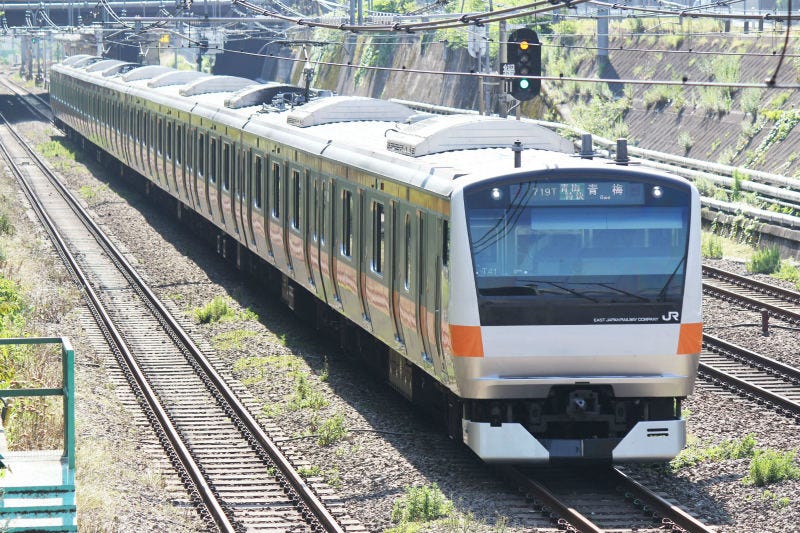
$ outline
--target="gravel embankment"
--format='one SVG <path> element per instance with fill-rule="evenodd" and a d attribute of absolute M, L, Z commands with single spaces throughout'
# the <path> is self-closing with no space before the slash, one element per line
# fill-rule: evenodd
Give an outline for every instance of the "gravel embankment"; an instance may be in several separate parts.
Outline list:
<path fill-rule="evenodd" d="M 215 347 L 221 364 L 241 381 L 270 420 L 288 440 L 283 445 L 312 465 L 348 506 L 350 514 L 374 532 L 391 526 L 391 508 L 406 486 L 437 483 L 463 513 L 472 515 L 470 531 L 499 530 L 506 521 L 511 531 L 532 531 L 549 524 L 487 467 L 415 414 L 408 404 L 339 351 L 334 342 L 294 319 L 284 307 L 262 295 L 186 230 L 178 227 L 172 215 L 150 205 L 145 198 L 118 181 L 103 181 L 111 172 L 96 165 L 74 164 L 62 172 L 68 185 L 91 206 L 98 222 L 120 242 L 163 300 L 171 302 L 185 327 Z M 748 459 L 701 463 L 672 473 L 653 467 L 627 467 L 640 479 L 661 490 L 722 531 L 792 531 L 800 521 L 800 481 L 791 481 L 760 488 L 743 483 L 749 464 Z M 697 443 L 717 443 L 753 432 L 760 447 L 796 451 L 800 437 L 797 423 L 702 383 L 686 402 L 690 439 Z M 78 413 L 82 438 L 116 438 L 129 445 L 114 451 L 123 470 L 147 466 L 137 445 L 137 430 L 128 425 L 129 414 L 102 406 L 115 402 L 103 363 L 80 365 Z M 775 327 L 769 337 L 761 337 L 759 315 L 708 298 L 704 311 L 708 331 L 788 362 L 800 365 L 800 333 Z M 164 500 L 138 480 L 120 480 L 119 516 L 134 513 L 164 530 L 179 530 L 192 526 L 170 526 L 173 511 L 147 502 Z M 222 294 L 238 309 L 252 308 L 260 320 L 242 319 L 201 326 L 194 323 L 191 310 Z M 298 375 L 305 373 L 313 391 L 322 398 L 323 407 L 292 409 Z M 341 416 L 350 434 L 330 446 L 320 446 L 316 437 L 325 421 Z M 20 128 L 35 146 L 49 139 L 54 130 L 37 124 L 20 124 Z M 106 361 L 91 355 L 95 340 L 82 338 L 76 351 L 88 361 Z M 80 320 L 76 320 L 63 333 L 80 335 Z M 741 263 L 727 263 L 722 267 L 742 269 Z M 783 507 L 781 498 L 789 498 L 790 504 Z M 107 530 L 115 530 L 113 517 Z"/>

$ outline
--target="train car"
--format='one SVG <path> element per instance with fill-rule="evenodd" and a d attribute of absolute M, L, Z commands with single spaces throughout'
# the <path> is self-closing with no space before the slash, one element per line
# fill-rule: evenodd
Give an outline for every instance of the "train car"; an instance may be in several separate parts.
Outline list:
<path fill-rule="evenodd" d="M 471 115 L 430 116 L 391 101 L 341 96 L 310 98 L 301 88 L 150 66 L 132 68 L 85 57 L 52 67 L 51 104 L 59 125 L 77 134 L 174 197 L 179 210 L 194 211 L 235 247 L 236 258 L 258 256 L 279 280 L 283 298 L 295 309 L 309 304 L 343 330 L 358 330 L 361 347 L 373 346 L 374 361 L 395 388 L 412 400 L 433 404 L 451 432 L 486 462 L 656 461 L 672 459 L 685 445 L 685 422 L 681 417 L 681 402 L 693 389 L 702 341 L 699 194 L 688 181 L 641 166 L 576 155 L 571 142 L 546 129 L 527 122 Z"/>

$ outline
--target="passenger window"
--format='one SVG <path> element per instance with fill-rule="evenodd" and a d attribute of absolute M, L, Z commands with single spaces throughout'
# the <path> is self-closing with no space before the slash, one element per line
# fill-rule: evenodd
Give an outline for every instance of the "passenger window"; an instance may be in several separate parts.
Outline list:
<path fill-rule="evenodd" d="M 377 274 L 382 274 L 384 270 L 385 224 L 385 219 L 384 204 L 379 202 L 373 202 L 373 222 L 372 227 L 373 233 L 372 268 Z"/>
<path fill-rule="evenodd" d="M 404 280 L 404 288 L 408 291 L 410 288 L 411 260 L 412 233 L 411 220 L 411 215 L 406 213 L 405 222 L 405 251 Z"/>
<path fill-rule="evenodd" d="M 322 201 L 320 217 L 319 222 L 319 226 L 320 242 L 324 245 L 326 241 L 326 222 L 328 214 L 329 209 L 328 194 L 328 185 L 327 181 L 323 181 L 322 186 Z"/>
<path fill-rule="evenodd" d="M 442 245 L 443 245 L 442 254 L 442 263 L 444 267 L 448 266 L 449 258 L 449 224 L 447 220 L 443 220 L 443 229 L 442 236 L 443 240 Z"/>
<path fill-rule="evenodd" d="M 197 169 L 199 177 L 203 178 L 205 174 L 205 156 L 206 152 L 205 141 L 205 135 L 200 133 L 198 137 L 197 158 Z"/>
<path fill-rule="evenodd" d="M 215 138 L 210 138 L 210 148 L 209 152 L 210 156 L 208 172 L 209 180 L 212 183 L 216 183 L 217 159 L 217 143 Z"/>
<path fill-rule="evenodd" d="M 273 205 L 272 214 L 274 218 L 280 218 L 280 167 L 279 163 L 273 163 L 273 188 L 272 195 Z"/>
<path fill-rule="evenodd" d="M 228 191 L 230 190 L 230 181 L 231 147 L 229 143 L 223 143 L 222 166 L 222 184 L 223 190 Z"/>
<path fill-rule="evenodd" d="M 311 203 L 309 215 L 312 232 L 312 240 L 317 241 L 319 237 L 318 234 L 318 229 L 317 225 L 318 215 L 317 209 L 319 204 L 318 199 L 318 184 L 316 179 L 314 179 L 312 184 L 311 199 Z"/>
<path fill-rule="evenodd" d="M 157 119 L 156 127 L 157 131 L 157 154 L 160 155 L 163 153 L 163 125 L 161 119 Z"/>
<path fill-rule="evenodd" d="M 344 190 L 342 197 L 342 235 L 341 254 L 347 257 L 351 257 L 352 253 L 352 239 L 353 235 L 352 222 L 352 192 Z"/>
<path fill-rule="evenodd" d="M 172 123 L 167 121 L 166 128 L 166 137 L 165 154 L 167 159 L 172 159 Z"/>
<path fill-rule="evenodd" d="M 292 227 L 298 230 L 300 229 L 300 209 L 301 185 L 300 172 L 294 169 L 292 172 Z"/>
<path fill-rule="evenodd" d="M 261 156 L 255 156 L 255 166 L 254 177 L 255 185 L 254 206 L 258 209 L 262 209 L 262 190 L 263 168 L 263 161 Z"/>
<path fill-rule="evenodd" d="M 176 135 L 175 156 L 176 164 L 181 165 L 182 158 L 183 136 L 183 127 L 180 125 L 176 125 Z"/>

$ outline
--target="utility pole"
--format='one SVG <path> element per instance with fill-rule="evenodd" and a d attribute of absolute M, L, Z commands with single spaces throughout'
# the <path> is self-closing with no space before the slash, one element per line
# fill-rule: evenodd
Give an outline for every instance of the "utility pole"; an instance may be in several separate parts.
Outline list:
<path fill-rule="evenodd" d="M 498 53 L 500 66 L 507 63 L 507 48 L 505 44 L 507 40 L 507 24 L 506 20 L 501 20 L 499 23 L 499 46 Z M 498 93 L 499 103 L 499 113 L 502 118 L 508 117 L 509 97 L 504 88 L 505 80 L 501 81 L 503 85 Z M 502 67 L 497 69 L 499 72 Z"/>

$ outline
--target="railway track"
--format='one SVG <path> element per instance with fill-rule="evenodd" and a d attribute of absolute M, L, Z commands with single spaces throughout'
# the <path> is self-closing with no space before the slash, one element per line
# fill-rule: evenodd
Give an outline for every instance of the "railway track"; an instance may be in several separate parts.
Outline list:
<path fill-rule="evenodd" d="M 603 467 L 578 469 L 544 469 L 540 467 L 519 468 L 513 467 L 502 467 L 502 474 L 514 482 L 532 498 L 539 502 L 561 530 L 585 533 L 598 533 L 610 531 L 667 531 L 697 533 L 713 531 L 701 522 L 661 496 L 651 491 L 615 467 Z"/>
<path fill-rule="evenodd" d="M 800 293 L 778 287 L 727 271 L 704 265 L 702 268 L 704 277 L 703 288 L 704 293 L 724 300 L 736 303 L 750 309 L 758 311 L 765 311 L 771 316 L 793 324 L 800 324 Z"/>
<path fill-rule="evenodd" d="M 76 281 L 83 290 L 91 310 L 189 494 L 209 528 L 224 531 L 295 530 L 322 531 L 362 531 L 363 527 L 344 516 L 340 507 L 337 517 L 305 482 L 286 457 L 237 398 L 229 386 L 119 252 L 92 221 L 78 203 L 0 115 L 0 144 L 3 154 Z"/>
<path fill-rule="evenodd" d="M 800 420 L 800 370 L 737 345 L 729 343 L 714 336 L 703 334 L 703 348 L 699 369 L 699 376 L 715 384 L 768 405 L 787 416 Z M 764 317 L 770 316 L 794 324 L 800 324 L 800 293 L 778 287 L 727 271 L 703 265 L 704 280 L 703 287 L 704 293 L 761 312 Z"/>
<path fill-rule="evenodd" d="M 793 417 L 800 423 L 800 370 L 718 338 L 705 334 L 703 340 L 703 350 L 698 371 L 700 376 L 715 384 L 766 404 L 785 415 Z"/>
<path fill-rule="evenodd" d="M 0 77 L 0 84 L 6 88 L 22 102 L 24 106 L 31 110 L 33 113 L 42 117 L 49 122 L 53 123 L 53 116 L 48 102 L 39 96 L 12 82 L 4 77 Z"/>

